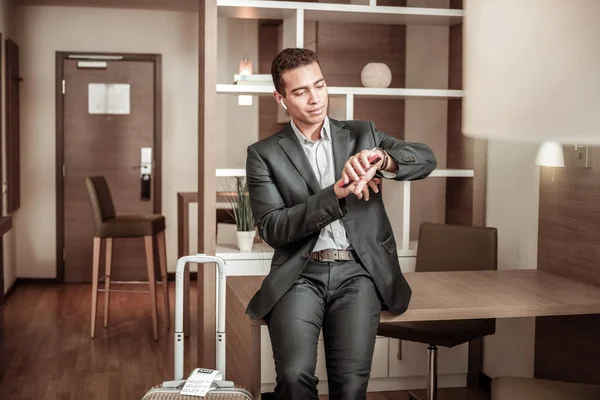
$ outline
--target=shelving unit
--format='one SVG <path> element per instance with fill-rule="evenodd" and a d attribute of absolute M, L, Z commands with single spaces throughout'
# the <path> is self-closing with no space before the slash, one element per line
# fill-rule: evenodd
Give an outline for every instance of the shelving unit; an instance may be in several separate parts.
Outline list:
<path fill-rule="evenodd" d="M 464 11 L 455 9 L 378 6 L 376 0 L 363 0 L 364 4 L 345 4 L 258 0 L 217 0 L 218 16 L 228 18 L 282 20 L 282 25 L 277 27 L 280 36 L 276 47 L 311 47 L 311 22 L 393 25 L 429 25 L 439 27 L 450 27 L 462 23 Z M 355 68 L 351 80 L 346 79 L 350 74 L 338 78 L 336 83 L 328 87 L 329 96 L 336 99 L 335 106 L 339 108 L 335 118 L 351 119 L 364 117 L 363 99 L 386 100 L 372 103 L 393 108 L 395 104 L 404 104 L 403 112 L 408 113 L 406 105 L 411 100 L 424 100 L 427 105 L 442 100 L 457 100 L 452 104 L 457 104 L 463 96 L 463 90 L 453 90 L 442 87 L 424 88 L 402 82 L 397 86 L 412 86 L 380 89 L 360 87 Z M 369 390 L 407 389 L 426 385 L 427 368 L 424 348 L 420 345 L 377 337 L 379 351 L 375 353 L 373 364 L 374 371 Z M 389 211 L 390 219 L 399 225 L 393 227 L 397 238 L 398 256 L 403 271 L 413 271 L 418 243 L 410 238 L 411 226 L 411 191 L 413 199 L 413 225 L 419 224 L 418 205 L 424 189 L 413 181 L 400 182 L 390 182 L 388 196 L 385 201 L 395 201 L 394 215 Z M 470 184 L 474 188 L 485 173 L 471 160 L 461 143 L 451 166 L 464 168 L 442 168 L 434 170 L 427 180 L 436 181 L 436 188 L 443 185 L 438 178 L 446 178 L 446 186 L 459 184 L 466 197 L 470 197 Z M 234 245 L 217 244 L 217 254 L 227 258 L 234 275 L 259 275 L 268 273 L 272 249 L 263 244 L 246 253 L 238 251 Z M 274 89 L 268 77 L 254 77 L 252 82 L 236 81 L 220 81 L 214 89 L 219 96 L 251 95 L 256 96 L 271 96 Z M 454 360 L 439 370 L 441 386 L 464 386 L 467 372 L 467 353 L 464 346 L 453 349 L 442 358 Z M 263 390 L 270 391 L 274 380 L 274 367 L 266 362 L 261 367 L 263 379 Z M 245 169 L 215 169 L 216 178 L 245 177 Z M 450 146 L 450 126 L 447 120 L 444 143 L 439 148 L 439 154 L 449 152 Z M 270 359 L 268 335 L 264 334 L 262 344 L 264 359 Z M 397 136 L 411 138 L 406 134 L 409 130 L 406 126 Z M 331 60 L 331 39 L 322 48 L 328 50 Z M 349 47 L 347 40 L 343 47 L 333 50 L 339 52 Z M 439 202 L 444 202 L 443 192 L 433 192 L 440 195 Z M 389 50 L 408 52 L 407 47 L 401 47 L 397 50 Z M 321 361 L 317 367 L 317 371 L 324 371 Z M 378 54 L 370 53 L 369 59 L 378 58 Z M 413 125 L 410 132 L 422 132 Z M 322 384 L 326 384 L 326 376 L 322 375 Z M 436 204 L 439 198 L 429 196 Z M 408 100 L 404 103 L 393 101 L 400 99 Z M 403 28 L 394 27 L 394 33 Z M 305 28 L 308 45 L 305 46 Z M 321 24 L 318 29 L 324 29 L 325 24 Z M 444 205 L 449 211 L 448 200 Z M 464 185 L 462 179 L 466 179 L 468 184 Z M 270 118 L 274 114 L 264 113 Z M 400 348 L 403 356 L 399 359 Z M 406 70 L 402 71 L 406 79 Z M 400 40 L 407 40 L 405 35 Z"/>
<path fill-rule="evenodd" d="M 377 0 L 364 0 L 364 4 L 345 4 L 258 0 L 217 0 L 218 13 L 220 17 L 244 19 L 273 19 L 282 20 L 281 47 L 304 47 L 304 35 L 305 23 L 310 21 L 327 22 L 361 23 L 395 25 L 419 25 L 450 26 L 461 23 L 464 15 L 463 10 L 441 8 L 395 7 L 377 5 Z M 376 88 L 331 86 L 327 88 L 330 97 L 344 98 L 345 110 L 338 115 L 350 119 L 354 119 L 355 111 L 355 99 L 363 98 L 376 99 L 397 99 L 448 100 L 463 98 L 463 90 L 410 88 Z M 271 96 L 275 88 L 269 80 L 270 75 L 252 77 L 254 79 L 241 79 L 232 84 L 222 83 L 216 84 L 216 92 L 221 95 L 242 95 Z M 410 212 L 411 182 L 403 182 L 402 208 L 402 237 L 399 253 L 415 255 L 414 249 L 410 249 Z M 474 178 L 474 169 L 437 169 L 429 176 L 434 177 L 463 178 Z M 216 171 L 216 177 L 237 176 L 245 176 L 245 170 L 225 170 L 221 169 Z"/>

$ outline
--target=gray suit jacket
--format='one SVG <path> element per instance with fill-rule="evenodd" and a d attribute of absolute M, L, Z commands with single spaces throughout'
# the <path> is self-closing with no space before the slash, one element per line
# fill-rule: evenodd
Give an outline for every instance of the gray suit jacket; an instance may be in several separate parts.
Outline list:
<path fill-rule="evenodd" d="M 335 220 L 342 219 L 352 246 L 363 264 L 373 278 L 382 300 L 393 313 L 400 314 L 407 309 L 411 295 L 411 290 L 400 269 L 393 231 L 384 207 L 381 191 L 377 194 L 371 192 L 369 201 L 359 200 L 353 193 L 341 200 L 337 199 L 332 185 L 321 189 L 301 145 L 289 124 L 283 130 L 248 147 L 246 169 L 252 211 L 258 226 L 259 233 L 265 242 L 275 249 L 270 272 L 265 278 L 260 289 L 251 300 L 246 313 L 254 318 L 263 318 L 294 282 L 306 264 L 323 227 Z M 395 180 L 415 180 L 425 178 L 434 170 L 437 164 L 434 154 L 428 146 L 420 143 L 408 143 L 377 131 L 373 123 L 368 121 L 337 121 L 330 118 L 336 180 L 340 179 L 343 166 L 349 157 L 364 149 L 380 147 L 386 150 L 400 167 Z"/>

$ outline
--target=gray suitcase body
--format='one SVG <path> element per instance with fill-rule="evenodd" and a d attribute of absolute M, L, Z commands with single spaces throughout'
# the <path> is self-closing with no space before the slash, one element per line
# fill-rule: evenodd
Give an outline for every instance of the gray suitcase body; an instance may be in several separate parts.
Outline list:
<path fill-rule="evenodd" d="M 174 380 L 165 382 L 149 390 L 141 400 L 196 400 L 200 399 L 213 400 L 253 400 L 251 393 L 244 389 L 234 387 L 233 382 L 224 380 L 212 382 L 215 388 L 210 390 L 205 397 L 181 395 L 180 392 L 185 382 L 183 378 L 184 357 L 183 308 L 184 284 L 184 273 L 189 263 L 203 264 L 208 263 L 216 263 L 218 268 L 217 328 L 216 349 L 216 369 L 221 372 L 225 380 L 225 311 L 226 269 L 224 260 L 218 257 L 200 254 L 181 257 L 177 262 L 176 273 L 175 307 L 174 368 Z"/>

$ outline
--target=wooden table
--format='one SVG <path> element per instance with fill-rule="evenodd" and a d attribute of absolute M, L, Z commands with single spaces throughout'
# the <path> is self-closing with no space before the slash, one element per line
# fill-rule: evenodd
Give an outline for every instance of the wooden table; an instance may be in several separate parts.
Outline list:
<path fill-rule="evenodd" d="M 534 270 L 503 270 L 497 271 L 441 272 L 406 273 L 405 276 L 414 292 L 408 310 L 398 317 L 387 311 L 382 312 L 380 321 L 420 321 L 553 316 L 600 313 L 600 288 L 588 285 L 542 271 Z M 265 321 L 248 318 L 245 312 L 250 299 L 259 288 L 264 276 L 234 276 L 228 278 L 226 300 L 226 378 L 248 389 L 256 398 L 260 400 L 261 382 L 261 326 Z"/>

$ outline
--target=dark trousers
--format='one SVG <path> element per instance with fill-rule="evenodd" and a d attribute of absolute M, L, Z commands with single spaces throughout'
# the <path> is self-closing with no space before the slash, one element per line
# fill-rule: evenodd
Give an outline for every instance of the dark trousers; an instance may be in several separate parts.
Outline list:
<path fill-rule="evenodd" d="M 323 333 L 329 393 L 329 399 L 359 400 L 365 399 L 370 373 L 381 308 L 381 303 L 371 277 L 359 262 L 319 262 L 310 260 L 301 275 L 265 318 L 271 339 L 277 377 L 276 381 L 275 394 L 278 399 L 293 400 L 305 400 L 318 399 L 317 385 L 318 379 L 315 375 L 318 339 L 322 327 Z"/>

